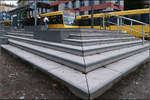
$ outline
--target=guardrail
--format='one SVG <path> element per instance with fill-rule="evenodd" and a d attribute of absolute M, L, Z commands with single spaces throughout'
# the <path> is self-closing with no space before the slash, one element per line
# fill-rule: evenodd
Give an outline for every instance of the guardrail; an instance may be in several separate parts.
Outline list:
<path fill-rule="evenodd" d="M 119 33 L 121 29 L 122 31 L 122 28 L 128 29 L 129 30 L 131 35 L 134 35 L 131 33 L 136 32 L 142 34 L 142 42 L 144 45 L 145 31 L 145 26 L 149 24 L 147 24 L 142 22 L 129 18 L 121 16 L 120 16 L 113 14 L 109 13 L 105 13 L 104 15 L 103 13 L 103 21 L 102 25 L 103 23 L 102 27 L 106 29 L 105 27 L 108 27 L 104 24 L 107 23 L 117 25 L 117 30 Z M 107 20 L 108 17 L 114 17 L 118 18 L 116 19 L 116 23 L 112 22 Z M 133 23 L 137 23 L 141 25 L 142 25 L 142 30 L 141 30 L 138 28 L 133 26 Z M 130 28 L 126 27 L 127 25 L 127 24 L 125 24 L 124 25 L 123 20 L 125 20 L 129 22 L 130 24 L 127 26 L 130 26 Z"/>

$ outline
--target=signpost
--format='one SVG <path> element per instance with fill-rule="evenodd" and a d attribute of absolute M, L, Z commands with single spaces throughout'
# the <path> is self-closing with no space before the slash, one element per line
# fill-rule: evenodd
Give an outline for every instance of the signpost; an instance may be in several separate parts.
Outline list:
<path fill-rule="evenodd" d="M 91 29 L 95 28 L 94 27 L 94 20 L 93 16 L 94 12 L 94 0 L 91 0 Z"/>

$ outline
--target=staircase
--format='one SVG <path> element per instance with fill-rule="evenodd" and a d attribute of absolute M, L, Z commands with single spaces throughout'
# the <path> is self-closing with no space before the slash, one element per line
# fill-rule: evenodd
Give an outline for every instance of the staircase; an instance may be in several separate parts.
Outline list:
<path fill-rule="evenodd" d="M 9 44 L 5 45 L 1 45 L 2 49 L 7 51 L 30 63 L 46 73 L 52 77 L 53 77 L 64 83 L 74 94 L 84 99 L 93 99 L 103 94 L 107 90 L 112 87 L 112 85 L 119 81 L 122 77 L 133 71 L 141 64 L 145 63 L 149 58 L 149 45 L 147 41 L 144 41 L 144 46 L 141 39 L 131 36 L 124 32 L 101 30 L 85 29 L 81 29 L 71 30 L 70 28 L 71 33 L 68 39 L 66 39 L 61 43 L 56 43 L 33 39 L 33 34 L 26 33 L 22 32 L 19 33 L 11 32 L 4 36 L 8 37 Z"/>
<path fill-rule="evenodd" d="M 18 30 L 13 30 L 9 32 L 7 32 L 8 35 L 17 36 L 29 38 L 33 38 L 34 32 L 32 32 L 26 31 L 22 29 L 23 30 L 20 29 Z"/>

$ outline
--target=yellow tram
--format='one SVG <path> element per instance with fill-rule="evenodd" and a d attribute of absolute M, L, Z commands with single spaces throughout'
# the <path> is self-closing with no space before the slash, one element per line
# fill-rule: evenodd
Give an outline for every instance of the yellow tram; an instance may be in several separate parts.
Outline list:
<path fill-rule="evenodd" d="M 6 26 L 10 26 L 11 24 L 11 20 L 7 20 L 5 21 L 0 21 L 0 24 Z"/>
<path fill-rule="evenodd" d="M 42 21 L 44 17 L 48 17 L 49 21 L 48 24 L 48 28 L 79 28 L 79 26 L 77 25 L 75 21 L 76 17 L 75 14 L 69 11 L 56 11 L 58 12 L 53 12 L 39 15 L 42 17 Z"/>
<path fill-rule="evenodd" d="M 102 13 L 94 14 L 94 28 L 97 29 L 113 30 L 117 30 L 117 24 L 113 24 L 117 22 L 117 17 L 112 15 L 124 16 L 122 17 L 124 17 L 132 19 L 145 23 L 144 30 L 145 28 L 145 37 L 149 37 L 150 33 L 149 22 L 149 14 L 150 10 L 148 9 L 139 9 L 135 10 L 121 11 L 106 13 Z M 41 14 L 41 16 L 42 18 L 47 17 L 49 18 L 48 27 L 49 28 L 91 28 L 91 15 L 76 16 L 75 14 L 69 11 L 56 11 L 58 12 L 54 12 L 43 14 Z M 143 27 L 143 25 L 138 23 L 133 22 L 132 25 L 132 31 L 131 28 L 131 22 L 128 20 L 122 20 L 122 23 L 120 27 L 120 30 L 128 32 L 130 34 L 134 35 L 138 37 L 142 37 Z"/>
<path fill-rule="evenodd" d="M 149 22 L 149 14 L 150 10 L 148 9 L 138 9 L 136 10 L 120 11 L 107 13 L 103 14 L 104 13 L 94 14 L 94 28 L 97 29 L 115 30 L 117 30 L 117 17 L 112 15 L 124 16 L 123 17 L 129 18 L 145 23 L 145 27 L 144 25 L 145 31 L 145 37 L 149 37 L 150 33 Z M 138 23 L 133 22 L 132 25 L 132 32 L 131 29 L 131 22 L 128 20 L 123 20 L 122 23 L 121 27 L 120 25 L 120 30 L 128 32 L 130 34 L 132 34 L 138 37 L 142 37 L 143 25 Z M 91 26 L 91 15 L 85 15 L 81 16 L 78 16 L 77 19 L 78 24 L 79 28 L 90 28 Z"/>

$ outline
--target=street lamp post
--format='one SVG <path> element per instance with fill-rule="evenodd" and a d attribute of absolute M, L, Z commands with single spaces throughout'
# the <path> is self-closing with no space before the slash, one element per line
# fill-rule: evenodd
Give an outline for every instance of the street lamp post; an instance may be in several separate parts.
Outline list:
<path fill-rule="evenodd" d="M 93 16 L 94 12 L 94 0 L 91 0 L 91 29 L 95 28 L 94 27 L 94 20 Z"/>
<path fill-rule="evenodd" d="M 34 8 L 35 12 L 35 26 L 37 26 L 37 0 L 35 0 L 35 10 Z"/>

